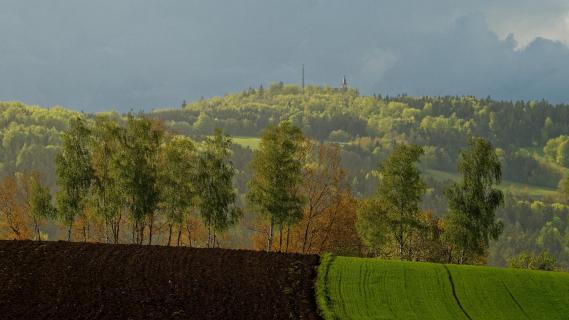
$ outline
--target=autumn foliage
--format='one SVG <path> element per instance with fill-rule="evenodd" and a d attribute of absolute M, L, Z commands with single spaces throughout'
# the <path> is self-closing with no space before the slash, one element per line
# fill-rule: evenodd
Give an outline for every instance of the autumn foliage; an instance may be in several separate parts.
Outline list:
<path fill-rule="evenodd" d="M 296 224 L 283 230 L 277 234 L 277 241 L 274 241 L 272 250 L 276 251 L 320 254 L 324 252 L 332 252 L 340 254 L 356 254 L 360 253 L 361 245 L 355 228 L 356 212 L 356 201 L 352 194 L 346 178 L 346 172 L 342 167 L 339 147 L 322 144 L 315 147 L 303 170 L 303 181 L 299 191 L 306 197 L 304 206 L 302 219 Z M 257 219 L 254 229 L 257 233 L 254 237 L 254 244 L 257 249 L 266 249 L 266 239 L 269 231 L 266 222 Z"/>
<path fill-rule="evenodd" d="M 16 176 L 5 176 L 0 182 L 0 236 L 4 239 L 14 239 L 19 240 L 28 239 L 32 236 L 31 223 L 31 217 L 29 214 L 27 199 L 27 192 L 25 184 L 27 177 L 22 175 Z"/>

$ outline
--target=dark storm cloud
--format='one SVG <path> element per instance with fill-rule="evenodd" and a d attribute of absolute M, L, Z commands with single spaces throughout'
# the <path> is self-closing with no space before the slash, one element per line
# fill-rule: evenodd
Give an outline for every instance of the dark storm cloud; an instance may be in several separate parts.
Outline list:
<path fill-rule="evenodd" d="M 422 95 L 449 94 L 470 94 L 508 99 L 549 99 L 555 102 L 569 102 L 565 79 L 569 78 L 569 53 L 565 44 L 540 38 L 520 48 L 511 37 L 506 39 L 501 35 L 511 20 L 512 32 L 527 34 L 529 26 L 516 24 L 524 12 L 507 8 L 517 8 L 514 1 L 482 1 L 474 4 L 470 1 L 330 1 L 308 0 L 276 1 L 134 1 L 130 0 L 72 1 L 29 1 L 1 0 L 0 5 L 0 99 L 47 105 L 59 104 L 88 111 L 116 108 L 123 110 L 179 105 L 182 101 L 215 95 L 275 81 L 299 82 L 300 64 L 306 64 L 307 83 L 337 85 L 344 74 L 364 93 L 404 93 Z M 543 2 L 537 7 L 528 1 L 519 2 L 519 7 L 531 7 L 533 16 L 549 17 L 556 22 L 569 12 L 566 3 L 552 0 Z"/>

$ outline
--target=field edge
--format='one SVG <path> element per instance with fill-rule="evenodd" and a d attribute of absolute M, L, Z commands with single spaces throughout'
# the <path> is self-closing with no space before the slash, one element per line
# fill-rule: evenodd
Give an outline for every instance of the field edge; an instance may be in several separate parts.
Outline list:
<path fill-rule="evenodd" d="M 325 253 L 320 256 L 320 262 L 317 268 L 317 275 L 316 279 L 315 292 L 318 311 L 319 315 L 325 320 L 333 320 L 337 319 L 334 314 L 330 308 L 331 300 L 328 290 L 327 285 L 328 277 L 328 273 L 332 263 L 335 258 L 333 254 L 329 253 Z"/>

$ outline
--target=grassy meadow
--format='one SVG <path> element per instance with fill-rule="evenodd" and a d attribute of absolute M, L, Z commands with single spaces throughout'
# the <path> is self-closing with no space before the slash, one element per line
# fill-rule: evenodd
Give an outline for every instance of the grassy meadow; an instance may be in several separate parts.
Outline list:
<path fill-rule="evenodd" d="M 245 148 L 248 148 L 254 151 L 258 149 L 260 142 L 260 138 L 256 137 L 232 137 L 232 142 L 241 146 Z"/>
<path fill-rule="evenodd" d="M 557 189 L 540 186 L 526 184 L 503 180 L 500 185 L 496 187 L 501 190 L 515 195 L 530 196 L 530 197 L 555 199 L 560 197 L 560 194 Z M 425 175 L 429 176 L 437 180 L 442 181 L 449 180 L 453 181 L 457 181 L 461 178 L 458 174 L 437 170 L 429 169 L 425 171 Z"/>

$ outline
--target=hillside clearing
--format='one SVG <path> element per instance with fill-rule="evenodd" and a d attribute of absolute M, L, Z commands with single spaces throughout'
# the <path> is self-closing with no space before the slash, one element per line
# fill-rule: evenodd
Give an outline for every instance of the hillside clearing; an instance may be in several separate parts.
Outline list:
<path fill-rule="evenodd" d="M 260 138 L 256 137 L 232 137 L 232 139 L 233 143 L 237 144 L 245 148 L 248 148 L 254 151 L 258 149 L 260 142 Z"/>
<path fill-rule="evenodd" d="M 554 199 L 559 198 L 560 194 L 556 189 L 539 186 L 532 185 L 513 182 L 509 181 L 502 181 L 500 185 L 496 186 L 502 191 L 511 193 L 517 195 L 522 195 L 536 197 L 541 198 L 545 197 Z M 428 169 L 430 170 L 425 170 L 425 175 L 429 176 L 439 181 L 444 181 L 449 180 L 454 181 L 458 181 L 460 177 L 456 174 L 448 172 L 437 170 Z"/>

